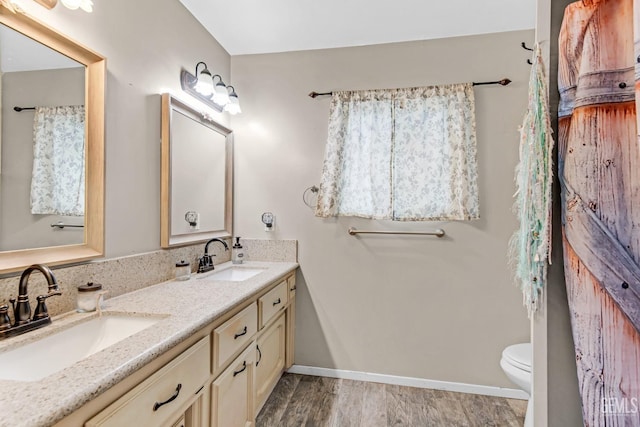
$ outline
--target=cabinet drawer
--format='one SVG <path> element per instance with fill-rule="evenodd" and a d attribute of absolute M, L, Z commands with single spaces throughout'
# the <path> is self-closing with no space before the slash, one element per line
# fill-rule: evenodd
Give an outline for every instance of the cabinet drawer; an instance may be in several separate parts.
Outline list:
<path fill-rule="evenodd" d="M 207 336 L 191 347 L 93 418 L 86 422 L 85 427 L 120 427 L 128 425 L 157 427 L 175 418 L 178 411 L 184 411 L 207 381 L 210 375 L 209 363 L 210 359 L 210 338 Z"/>
<path fill-rule="evenodd" d="M 249 306 L 217 328 L 213 331 L 214 347 L 214 373 L 219 372 L 220 368 L 225 365 L 229 358 L 246 345 L 256 332 L 258 323 L 257 307 L 254 303 Z"/>
<path fill-rule="evenodd" d="M 286 306 L 288 299 L 287 281 L 284 280 L 270 291 L 259 299 L 258 301 L 260 312 L 260 329 L 262 329 L 267 322 L 271 319 L 281 310 Z"/>

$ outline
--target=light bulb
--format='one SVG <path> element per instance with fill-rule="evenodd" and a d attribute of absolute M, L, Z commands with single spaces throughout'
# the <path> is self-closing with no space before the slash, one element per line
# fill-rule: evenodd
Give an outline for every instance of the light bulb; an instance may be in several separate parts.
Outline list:
<path fill-rule="evenodd" d="M 90 13 L 92 12 L 93 8 L 93 1 L 91 0 L 85 0 L 80 4 L 80 8 L 82 8 L 85 12 Z"/>
<path fill-rule="evenodd" d="M 72 10 L 75 10 L 79 8 L 83 2 L 82 0 L 61 0 L 62 4 L 66 7 Z"/>
<path fill-rule="evenodd" d="M 206 68 L 200 72 L 199 76 L 197 76 L 197 81 L 194 88 L 197 92 L 206 97 L 210 97 L 213 92 L 213 83 L 210 72 Z"/>
<path fill-rule="evenodd" d="M 225 105 L 224 110 L 225 111 L 232 115 L 237 115 L 235 114 L 241 113 L 241 110 L 238 97 L 236 96 L 234 91 L 229 97 L 229 103 Z"/>
<path fill-rule="evenodd" d="M 221 81 L 215 85 L 215 89 L 213 95 L 213 101 L 217 104 L 223 106 L 229 103 L 229 96 L 226 85 Z"/>

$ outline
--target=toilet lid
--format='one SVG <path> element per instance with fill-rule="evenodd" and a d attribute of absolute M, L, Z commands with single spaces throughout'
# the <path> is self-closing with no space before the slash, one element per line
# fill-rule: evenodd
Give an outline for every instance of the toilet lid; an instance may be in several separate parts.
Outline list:
<path fill-rule="evenodd" d="M 504 349 L 503 354 L 503 358 L 509 363 L 514 366 L 518 368 L 526 371 L 531 373 L 532 355 L 532 349 L 530 343 L 524 343 L 520 344 L 512 345 Z"/>

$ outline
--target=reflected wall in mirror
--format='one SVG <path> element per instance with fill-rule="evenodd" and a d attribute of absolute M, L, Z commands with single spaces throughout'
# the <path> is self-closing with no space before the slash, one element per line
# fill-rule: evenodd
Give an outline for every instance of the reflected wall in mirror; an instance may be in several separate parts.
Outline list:
<path fill-rule="evenodd" d="M 164 248 L 208 240 L 214 237 L 228 237 L 232 235 L 232 161 L 233 135 L 231 130 L 212 120 L 207 116 L 168 94 L 162 94 L 162 123 L 161 244 Z"/>
<path fill-rule="evenodd" d="M 0 127 L 0 273 L 18 271 L 33 263 L 61 264 L 94 258 L 104 254 L 104 94 L 105 59 L 36 20 L 22 13 L 13 14 L 0 5 Z M 58 224 L 77 226 L 61 228 Z"/>

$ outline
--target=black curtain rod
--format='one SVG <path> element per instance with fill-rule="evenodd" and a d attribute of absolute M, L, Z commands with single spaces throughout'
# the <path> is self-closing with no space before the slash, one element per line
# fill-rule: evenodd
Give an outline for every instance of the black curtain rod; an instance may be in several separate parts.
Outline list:
<path fill-rule="evenodd" d="M 498 84 L 502 86 L 506 86 L 512 82 L 511 80 L 507 78 L 503 78 L 503 79 L 497 81 L 483 82 L 473 82 L 472 84 L 473 86 L 490 85 Z M 315 98 L 319 96 L 329 96 L 333 95 L 333 92 L 329 92 L 319 93 L 314 91 L 308 94 L 308 96 L 312 98 Z"/>
<path fill-rule="evenodd" d="M 27 110 L 35 110 L 35 107 L 22 107 L 14 106 L 14 111 L 19 112 Z"/>

